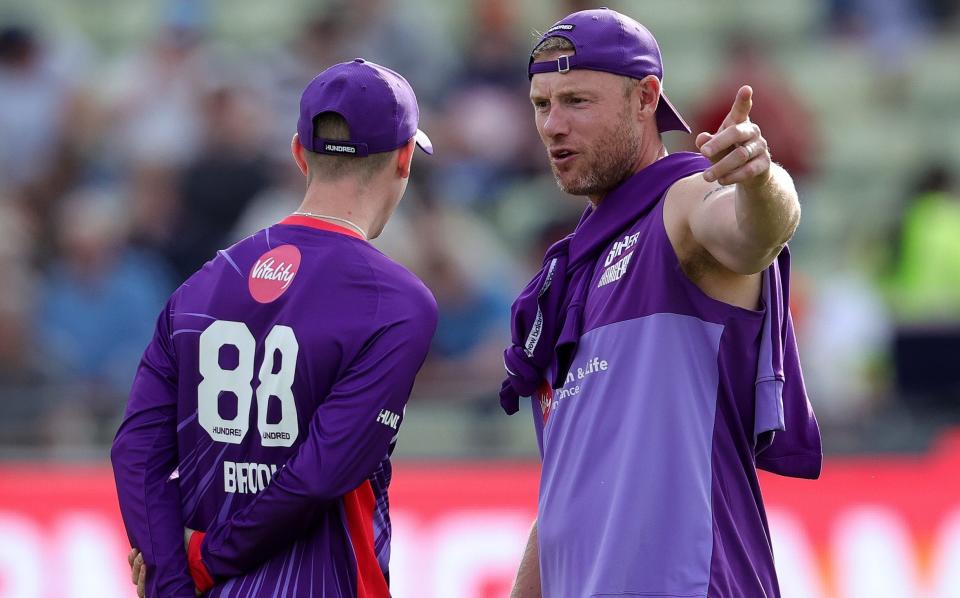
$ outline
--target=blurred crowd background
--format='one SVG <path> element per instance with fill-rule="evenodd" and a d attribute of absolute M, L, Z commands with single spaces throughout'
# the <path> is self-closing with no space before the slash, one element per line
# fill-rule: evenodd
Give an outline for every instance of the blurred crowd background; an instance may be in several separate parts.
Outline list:
<path fill-rule="evenodd" d="M 368 0 L 263 2 L 259 0 L 0 0 L 0 457 L 102 458 L 119 421 L 136 365 L 169 292 L 220 249 L 280 219 L 298 206 L 305 182 L 288 155 L 302 89 L 313 76 L 331 64 L 361 56 L 398 70 L 410 80 L 419 96 L 423 125 L 437 149 L 434 158 L 416 157 L 412 185 L 377 247 L 414 270 L 431 287 L 441 308 L 438 332 L 408 409 L 400 453 L 412 456 L 534 456 L 536 449 L 528 415 L 504 416 L 497 403 L 510 302 L 539 264 L 545 248 L 574 225 L 584 203 L 557 190 L 535 130 L 525 67 L 536 33 L 572 11 L 597 5 L 576 0 Z M 793 305 L 808 388 L 831 453 L 923 450 L 944 427 L 960 423 L 960 21 L 957 0 L 745 0 L 705 1 L 638 0 L 608 3 L 646 24 L 659 40 L 665 61 L 665 89 L 696 131 L 716 129 L 742 83 L 755 87 L 753 116 L 769 142 L 773 157 L 794 175 L 801 193 L 804 218 L 793 244 Z M 664 137 L 672 151 L 692 148 L 692 137 L 671 132 Z"/>

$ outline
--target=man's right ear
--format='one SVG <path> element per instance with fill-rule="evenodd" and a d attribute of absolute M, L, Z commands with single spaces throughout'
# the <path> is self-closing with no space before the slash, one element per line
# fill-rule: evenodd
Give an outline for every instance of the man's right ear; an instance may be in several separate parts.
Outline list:
<path fill-rule="evenodd" d="M 308 167 L 305 156 L 305 150 L 300 142 L 298 134 L 296 132 L 291 139 L 291 152 L 294 160 L 304 176 L 308 176 Z"/>
<path fill-rule="evenodd" d="M 408 142 L 397 150 L 398 154 L 397 171 L 402 178 L 408 178 L 410 175 L 413 155 L 416 149 L 416 142 L 412 137 Z"/>

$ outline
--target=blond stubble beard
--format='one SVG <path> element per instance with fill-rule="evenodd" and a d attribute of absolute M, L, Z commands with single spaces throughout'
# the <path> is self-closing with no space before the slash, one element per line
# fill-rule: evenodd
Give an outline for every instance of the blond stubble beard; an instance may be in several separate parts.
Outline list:
<path fill-rule="evenodd" d="M 626 114 L 622 113 L 618 121 L 618 126 L 613 127 L 600 137 L 600 141 L 579 157 L 584 163 L 584 173 L 568 184 L 563 181 L 556 167 L 551 162 L 551 166 L 556 182 L 562 191 L 576 196 L 602 196 L 615 187 L 633 173 L 642 145 L 642 141 Z"/>

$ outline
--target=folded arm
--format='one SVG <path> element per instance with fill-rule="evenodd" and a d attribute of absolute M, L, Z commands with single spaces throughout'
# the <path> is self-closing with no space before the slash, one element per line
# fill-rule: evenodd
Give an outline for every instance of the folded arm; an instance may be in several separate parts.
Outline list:
<path fill-rule="evenodd" d="M 156 597 L 194 598 L 194 585 L 188 572 L 186 554 L 184 549 L 180 491 L 177 481 L 169 478 L 178 465 L 176 434 L 177 373 L 169 332 L 168 305 L 159 318 L 154 338 L 146 350 L 136 375 L 123 421 L 113 443 L 111 455 L 121 512 L 131 545 L 141 550 L 148 573 L 145 580 L 146 595 Z"/>
<path fill-rule="evenodd" d="M 344 376 L 336 382 L 329 395 L 313 414 L 306 440 L 254 501 L 227 520 L 209 529 L 201 540 L 199 555 L 205 568 L 214 579 L 232 577 L 249 571 L 294 542 L 303 534 L 305 524 L 317 510 L 330 508 L 338 500 L 369 478 L 389 453 L 417 372 L 424 360 L 436 325 L 435 305 L 412 309 L 381 327 L 367 342 Z"/>

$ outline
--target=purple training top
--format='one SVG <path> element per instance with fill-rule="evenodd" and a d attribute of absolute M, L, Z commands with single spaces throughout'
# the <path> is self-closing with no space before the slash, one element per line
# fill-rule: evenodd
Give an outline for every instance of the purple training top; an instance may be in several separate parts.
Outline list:
<path fill-rule="evenodd" d="M 757 466 L 793 476 L 817 477 L 820 464 L 819 430 L 805 394 L 786 304 L 789 255 L 786 250 L 764 274 L 763 307 L 755 312 L 708 298 L 682 271 L 663 223 L 663 196 L 674 181 L 710 166 L 708 161 L 694 154 L 673 154 L 626 180 L 580 223 L 576 233 L 550 251 L 538 289 L 529 287 L 514 306 L 515 319 L 535 322 L 527 330 L 515 330 L 515 346 L 506 352 L 509 378 L 502 396 L 509 412 L 513 396 L 507 387 L 521 385 L 538 358 L 540 335 L 553 334 L 557 349 L 546 376 L 556 384 L 544 384 L 532 404 L 543 460 L 538 512 L 539 554 L 543 595 L 555 598 L 643 596 L 733 598 L 779 595 L 768 527 L 757 476 Z M 569 253 L 568 275 L 583 263 L 580 237 L 599 239 L 598 226 L 612 231 L 583 276 L 551 274 L 550 269 Z M 566 285 L 562 323 L 541 316 L 541 308 L 559 300 L 548 297 L 554 285 Z M 618 228 L 616 210 L 635 213 Z"/>
<path fill-rule="evenodd" d="M 414 378 L 424 359 L 436 325 L 437 303 L 418 278 L 348 231 L 313 218 L 293 216 L 224 250 L 177 289 L 160 315 L 154 339 L 146 349 L 111 453 L 121 510 L 131 543 L 143 552 L 148 569 L 148 596 L 194 598 L 183 545 L 183 526 L 208 532 L 202 547 L 202 559 L 217 583 L 208 596 L 387 597 L 390 532 L 387 491 L 391 475 L 390 457 Z"/>

